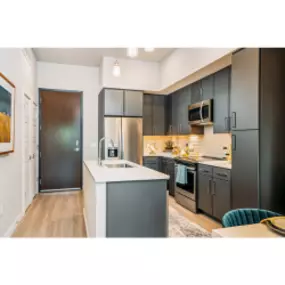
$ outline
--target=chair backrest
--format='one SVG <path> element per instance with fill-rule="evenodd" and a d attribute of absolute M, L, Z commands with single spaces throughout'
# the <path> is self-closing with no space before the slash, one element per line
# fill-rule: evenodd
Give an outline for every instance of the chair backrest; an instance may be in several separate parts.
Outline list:
<path fill-rule="evenodd" d="M 280 214 L 270 211 L 259 209 L 246 208 L 242 208 L 242 209 L 231 210 L 224 215 L 222 219 L 222 223 L 223 227 L 231 227 L 245 225 L 254 224 L 258 223 L 262 220 L 268 218 L 277 216 L 281 216 Z"/>

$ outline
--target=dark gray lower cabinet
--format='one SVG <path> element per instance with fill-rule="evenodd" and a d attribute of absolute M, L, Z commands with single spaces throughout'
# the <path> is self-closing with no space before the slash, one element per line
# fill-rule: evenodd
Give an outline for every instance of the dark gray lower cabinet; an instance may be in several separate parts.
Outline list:
<path fill-rule="evenodd" d="M 198 208 L 204 212 L 214 217 L 219 220 L 221 220 L 225 213 L 231 210 L 231 170 L 216 167 L 206 166 L 208 167 L 203 166 L 197 169 L 199 170 L 198 178 Z"/>
<path fill-rule="evenodd" d="M 231 202 L 230 197 L 231 197 L 230 193 L 231 193 L 230 181 L 226 180 L 223 180 L 214 178 L 212 181 L 212 185 L 213 203 L 213 216 L 220 220 L 222 220 L 223 215 L 229 211 L 231 210 Z"/>
<path fill-rule="evenodd" d="M 148 168 L 158 171 L 161 171 L 161 161 L 160 157 L 152 156 L 146 156 L 144 157 L 143 158 L 143 165 Z"/>
<path fill-rule="evenodd" d="M 200 209 L 204 212 L 210 215 L 212 215 L 212 204 L 211 185 L 211 176 L 205 175 L 199 173 L 198 178 L 198 208 Z"/>
<path fill-rule="evenodd" d="M 232 205 L 233 209 L 242 208 L 258 208 L 259 206 L 258 188 L 259 156 L 259 130 L 248 130 L 246 131 L 233 131 L 232 134 Z"/>

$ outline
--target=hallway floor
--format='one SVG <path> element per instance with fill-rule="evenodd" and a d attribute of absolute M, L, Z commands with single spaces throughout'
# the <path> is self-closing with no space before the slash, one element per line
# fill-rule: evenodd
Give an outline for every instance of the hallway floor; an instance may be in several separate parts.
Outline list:
<path fill-rule="evenodd" d="M 82 192 L 64 192 L 66 193 L 54 194 L 38 194 L 28 209 L 24 218 L 18 225 L 12 237 L 86 237 L 86 234 L 83 215 L 83 205 Z"/>
<path fill-rule="evenodd" d="M 86 237 L 85 225 L 83 215 L 83 201 L 82 192 L 68 192 L 53 194 L 38 194 L 28 209 L 22 221 L 18 225 L 12 237 Z M 202 214 L 195 214 L 185 209 L 176 203 L 173 197 L 169 197 L 168 203 L 172 206 L 182 215 L 190 221 L 199 225 L 210 232 L 214 229 L 222 227 L 219 223 Z"/>

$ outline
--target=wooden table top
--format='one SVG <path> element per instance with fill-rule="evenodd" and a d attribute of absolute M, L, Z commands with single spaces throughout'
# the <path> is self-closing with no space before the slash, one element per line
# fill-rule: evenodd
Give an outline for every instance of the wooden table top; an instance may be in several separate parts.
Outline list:
<path fill-rule="evenodd" d="M 215 229 L 212 232 L 212 237 L 237 238 L 275 238 L 282 237 L 282 236 L 270 230 L 266 225 L 262 224 L 258 224 L 248 225 L 242 226 L 225 228 Z"/>

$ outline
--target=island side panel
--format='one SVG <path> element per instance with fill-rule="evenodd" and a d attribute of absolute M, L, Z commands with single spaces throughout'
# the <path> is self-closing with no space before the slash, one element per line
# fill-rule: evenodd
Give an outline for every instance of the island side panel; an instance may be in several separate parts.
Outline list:
<path fill-rule="evenodd" d="M 155 180 L 153 181 L 139 181 L 121 182 L 107 183 L 107 215 L 106 219 L 107 223 L 106 228 L 106 233 L 107 237 L 168 237 L 168 219 L 167 184 L 166 180 Z"/>
<path fill-rule="evenodd" d="M 93 176 L 86 165 L 84 165 L 83 172 L 83 190 L 84 206 L 83 210 L 87 236 L 90 237 L 106 237 L 106 183 L 96 183 L 96 182 Z"/>

